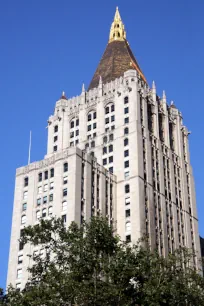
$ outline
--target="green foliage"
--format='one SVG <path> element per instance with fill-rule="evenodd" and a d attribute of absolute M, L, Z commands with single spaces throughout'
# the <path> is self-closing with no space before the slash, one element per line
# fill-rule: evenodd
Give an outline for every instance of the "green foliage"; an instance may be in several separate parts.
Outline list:
<path fill-rule="evenodd" d="M 204 280 L 191 266 L 192 254 L 184 249 L 170 255 L 165 259 L 141 244 L 130 246 L 120 241 L 119 237 L 114 235 L 113 230 L 103 218 L 97 217 L 79 227 L 73 222 L 67 230 L 64 226 L 61 219 L 44 220 L 38 225 L 26 227 L 23 234 L 22 242 L 37 246 L 38 245 L 46 251 L 43 258 L 39 255 L 33 258 L 34 264 L 29 270 L 31 276 L 24 290 L 20 291 L 10 287 L 6 296 L 0 290 L 0 305 L 15 306 L 68 306 L 72 305 L 85 306 L 99 306 L 103 305 L 112 306 L 137 306 L 161 306 L 165 305 L 180 306 L 187 305 L 191 306 L 204 305 Z"/>

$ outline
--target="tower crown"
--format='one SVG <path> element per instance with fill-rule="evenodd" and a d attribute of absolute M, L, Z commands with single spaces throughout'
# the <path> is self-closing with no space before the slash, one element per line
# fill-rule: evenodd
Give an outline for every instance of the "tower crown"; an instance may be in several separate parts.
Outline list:
<path fill-rule="evenodd" d="M 114 20 L 111 26 L 109 38 L 109 43 L 113 41 L 119 40 L 117 41 L 122 41 L 126 39 L 126 36 L 125 27 L 123 23 L 119 12 L 119 11 L 117 6 L 115 15 Z"/>

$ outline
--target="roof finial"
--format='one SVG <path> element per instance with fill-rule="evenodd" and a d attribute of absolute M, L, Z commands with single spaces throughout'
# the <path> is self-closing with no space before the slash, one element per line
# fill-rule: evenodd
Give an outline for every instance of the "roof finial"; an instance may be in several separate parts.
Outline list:
<path fill-rule="evenodd" d="M 62 93 L 61 99 L 63 99 L 67 100 L 67 98 L 64 91 Z"/>
<path fill-rule="evenodd" d="M 116 40 L 118 41 L 122 41 L 126 40 L 126 36 L 125 27 L 121 19 L 121 18 L 118 7 L 116 7 L 116 11 L 115 15 L 114 20 L 113 22 L 110 30 L 109 43 Z"/>
<path fill-rule="evenodd" d="M 82 93 L 86 92 L 85 91 L 85 84 L 83 82 L 82 87 Z"/>

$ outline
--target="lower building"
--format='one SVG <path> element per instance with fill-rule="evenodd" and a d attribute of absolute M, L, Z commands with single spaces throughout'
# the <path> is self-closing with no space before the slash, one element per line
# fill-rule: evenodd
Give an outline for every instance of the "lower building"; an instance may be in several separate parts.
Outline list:
<path fill-rule="evenodd" d="M 54 216 L 62 218 L 67 227 L 73 221 L 79 224 L 84 220 L 89 220 L 91 216 L 102 215 L 108 218 L 110 223 L 114 222 L 116 218 L 116 177 L 105 169 L 104 167 L 98 164 L 96 160 L 92 155 L 84 153 L 78 148 L 70 148 L 51 157 L 38 162 L 32 163 L 28 166 L 17 169 L 13 216 L 12 225 L 11 242 L 8 275 L 8 283 L 18 288 L 23 288 L 28 278 L 27 268 L 32 264 L 32 259 L 26 255 L 38 252 L 44 253 L 42 249 L 32 249 L 30 245 L 23 246 L 19 241 L 25 226 L 38 224 L 41 218 L 48 219 Z"/>

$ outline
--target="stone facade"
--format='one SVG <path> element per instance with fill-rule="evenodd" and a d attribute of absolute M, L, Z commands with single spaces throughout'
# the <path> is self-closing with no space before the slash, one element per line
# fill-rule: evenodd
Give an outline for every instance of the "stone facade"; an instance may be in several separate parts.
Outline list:
<path fill-rule="evenodd" d="M 54 169 L 53 209 L 52 214 L 58 216 L 62 215 L 63 189 L 63 164 L 67 161 L 69 165 L 68 178 L 67 211 L 67 226 L 73 220 L 80 224 L 83 219 L 88 220 L 93 213 L 101 212 L 109 217 L 110 222 L 114 222 L 118 233 L 124 241 L 136 243 L 140 237 L 146 235 L 152 248 L 157 248 L 160 254 L 164 256 L 176 249 L 184 246 L 190 248 L 195 252 L 194 263 L 195 267 L 199 267 L 200 249 L 194 180 L 190 160 L 188 138 L 189 133 L 183 122 L 182 114 L 173 103 L 168 104 L 165 93 L 159 99 L 154 81 L 151 88 L 147 83 L 140 69 L 132 65 L 121 76 L 107 83 L 103 81 L 103 75 L 100 76 L 96 87 L 86 91 L 83 85 L 81 95 L 67 100 L 64 93 L 56 103 L 54 114 L 48 119 L 48 132 L 47 153 L 44 160 L 17 170 L 8 277 L 8 283 L 17 284 L 16 274 L 19 267 L 18 263 L 19 249 L 18 240 L 20 235 L 22 215 L 26 215 L 26 224 L 35 224 L 39 184 L 37 180 L 40 171 L 50 173 L 50 169 Z M 100 193 L 92 199 L 92 162 L 97 159 L 97 167 L 102 174 Z M 27 279 L 26 267 L 29 263 L 27 258 L 23 263 L 23 276 L 22 287 Z M 27 190 L 27 211 L 22 213 L 23 195 Z M 82 170 L 84 155 L 86 160 L 86 175 L 83 179 Z M 26 175 L 29 179 L 29 186 L 25 188 L 23 184 Z M 106 189 L 111 187 L 111 200 L 106 195 Z M 82 179 L 84 183 L 84 196 L 80 192 Z M 82 204 L 83 197 L 86 201 L 86 205 Z M 119 41 L 127 41 L 125 37 Z M 108 43 L 114 44 L 116 39 Z M 100 62 L 102 72 L 103 63 Z M 22 250 L 23 254 L 29 250 Z"/>

